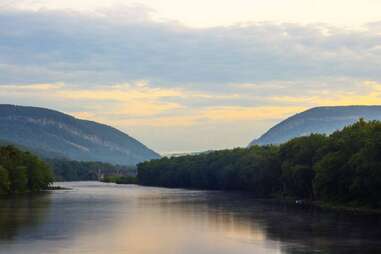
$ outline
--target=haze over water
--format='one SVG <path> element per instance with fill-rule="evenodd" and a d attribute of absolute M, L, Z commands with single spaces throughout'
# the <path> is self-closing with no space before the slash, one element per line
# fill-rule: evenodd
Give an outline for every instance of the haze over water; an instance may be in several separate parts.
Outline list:
<path fill-rule="evenodd" d="M 59 184 L 72 190 L 54 192 L 48 195 L 40 195 L 0 201 L 0 253 L 9 254 L 23 253 L 34 254 L 48 253 L 53 254 L 73 253 L 154 254 L 182 253 L 186 254 L 269 253 L 381 253 L 380 219 L 372 216 L 354 216 L 323 212 L 312 209 L 255 200 L 244 194 L 218 192 L 126 186 L 93 182 L 61 183 Z"/>

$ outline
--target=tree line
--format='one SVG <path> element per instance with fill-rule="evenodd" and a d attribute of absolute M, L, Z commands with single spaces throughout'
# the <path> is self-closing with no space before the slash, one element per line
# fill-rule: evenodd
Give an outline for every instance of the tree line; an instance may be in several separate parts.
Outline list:
<path fill-rule="evenodd" d="M 317 134 L 295 138 L 281 145 L 256 146 L 203 153 L 202 154 L 158 159 L 138 164 L 138 175 L 139 183 L 144 185 L 219 190 L 232 190 L 249 191 L 259 198 L 280 197 L 289 197 L 358 207 L 381 208 L 381 121 L 365 121 L 361 119 L 357 122 L 328 136 Z"/>
<path fill-rule="evenodd" d="M 31 192 L 37 192 L 48 188 L 53 181 L 53 174 L 49 167 L 47 164 L 31 153 L 22 151 L 12 146 L 0 147 L 0 194 L 7 194 Z"/>
<path fill-rule="evenodd" d="M 64 159 L 47 159 L 46 161 L 53 171 L 55 176 L 56 181 L 96 181 L 106 176 L 119 176 L 136 175 L 136 167 L 132 166 L 114 165 L 109 163 L 89 161 L 76 161 Z"/>
<path fill-rule="evenodd" d="M 102 180 L 102 182 L 108 183 L 125 184 L 138 184 L 138 181 L 136 176 L 128 175 L 106 175 Z"/>

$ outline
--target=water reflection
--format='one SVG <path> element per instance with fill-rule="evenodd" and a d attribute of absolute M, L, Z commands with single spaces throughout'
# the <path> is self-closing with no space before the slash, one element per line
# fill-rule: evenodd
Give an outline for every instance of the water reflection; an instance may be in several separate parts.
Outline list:
<path fill-rule="evenodd" d="M 307 253 L 381 253 L 381 243 L 380 218 L 368 216 L 352 216 L 323 212 L 308 208 L 304 209 L 275 202 L 257 201 L 244 194 L 149 188 L 134 186 L 119 186 L 111 184 L 89 183 L 67 183 L 67 187 L 73 187 L 73 191 L 57 192 L 36 200 L 11 201 L 15 204 L 0 203 L 0 252 L 9 254 L 18 253 L 62 253 L 164 254 L 175 254 L 282 253 L 294 254 Z"/>
<path fill-rule="evenodd" d="M 2 197 L 0 200 L 0 240 L 11 240 L 17 236 L 25 234 L 27 232 L 33 232 L 33 229 L 42 223 L 43 223 L 46 216 L 48 212 L 50 204 L 50 196 L 47 194 L 40 194 L 36 195 L 30 195 L 16 196 L 9 198 Z"/>
<path fill-rule="evenodd" d="M 178 215 L 182 218 L 186 217 L 190 221 L 195 221 L 203 225 L 205 230 L 220 233 L 219 239 L 232 238 L 236 241 L 244 242 L 255 245 L 264 244 L 267 251 L 279 249 L 281 253 L 366 253 L 381 253 L 381 228 L 381 216 L 355 216 L 341 213 L 329 212 L 324 212 L 319 209 L 309 207 L 301 208 L 297 206 L 275 202 L 256 200 L 242 193 L 208 193 L 203 193 L 202 198 L 184 198 L 179 194 L 163 196 L 159 201 L 143 201 L 144 206 L 151 204 L 159 205 L 163 213 L 162 218 L 166 215 L 172 217 Z"/>

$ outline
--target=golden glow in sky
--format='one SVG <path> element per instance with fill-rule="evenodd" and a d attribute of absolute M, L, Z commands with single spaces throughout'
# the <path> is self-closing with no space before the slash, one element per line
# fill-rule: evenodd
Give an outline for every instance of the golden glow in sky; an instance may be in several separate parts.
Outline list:
<path fill-rule="evenodd" d="M 149 147 L 160 153 L 198 151 L 244 146 L 278 122 L 296 113 L 312 107 L 334 105 L 360 105 L 381 104 L 381 0 L 155 0 L 0 0 L 0 102 L 5 103 L 45 107 L 114 126 L 137 138 Z"/>

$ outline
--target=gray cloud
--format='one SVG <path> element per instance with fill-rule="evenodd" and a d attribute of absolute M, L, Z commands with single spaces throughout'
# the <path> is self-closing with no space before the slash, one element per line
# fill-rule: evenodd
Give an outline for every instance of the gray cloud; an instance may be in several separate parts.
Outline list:
<path fill-rule="evenodd" d="M 143 79 L 162 86 L 186 86 L 199 89 L 215 89 L 231 83 L 264 83 L 274 80 L 294 80 L 317 79 L 328 77 L 348 77 L 356 79 L 381 80 L 381 38 L 379 27 L 376 23 L 361 31 L 340 29 L 320 24 L 310 25 L 260 23 L 202 29 L 189 28 L 175 22 L 161 22 L 150 20 L 150 10 L 139 5 L 131 8 L 121 7 L 101 12 L 90 16 L 73 12 L 40 10 L 34 11 L 9 10 L 0 12 L 0 84 L 9 84 L 48 82 L 62 82 L 85 86 L 105 84 Z"/>

